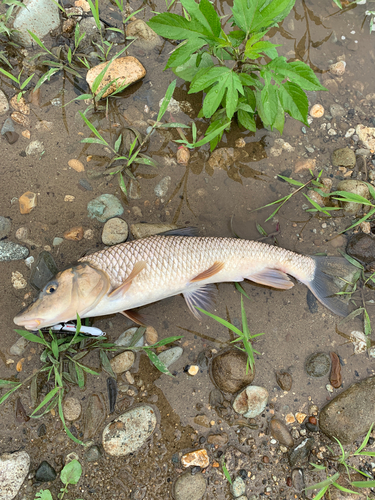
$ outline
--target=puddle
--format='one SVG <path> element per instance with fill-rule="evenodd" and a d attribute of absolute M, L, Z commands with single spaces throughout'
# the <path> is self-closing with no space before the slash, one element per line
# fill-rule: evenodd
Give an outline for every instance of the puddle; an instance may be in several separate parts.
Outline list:
<path fill-rule="evenodd" d="M 299 0 L 290 14 L 272 34 L 272 42 L 283 44 L 278 53 L 289 60 L 302 59 L 312 67 L 324 83 L 331 79 L 328 92 L 309 93 L 310 104 L 321 103 L 330 117 L 330 106 L 340 103 L 345 115 L 313 120 L 310 129 L 287 117 L 283 139 L 295 150 L 272 155 L 280 134 L 261 129 L 254 134 L 240 130 L 235 124 L 211 156 L 207 146 L 192 152 L 188 167 L 176 164 L 177 131 L 154 132 L 145 152 L 159 163 L 156 169 L 139 165 L 135 173 L 140 189 L 137 199 L 123 197 L 115 178 L 95 176 L 104 170 L 110 156 L 100 145 L 79 142 L 90 133 L 77 112 L 86 109 L 82 101 L 68 103 L 87 88 L 85 82 L 60 73 L 42 86 L 40 106 L 31 108 L 31 139 L 43 142 L 44 152 L 41 156 L 25 156 L 29 140 L 21 135 L 23 128 L 18 126 L 19 140 L 11 145 L 2 138 L 2 153 L 0 215 L 11 218 L 12 230 L 8 240 L 15 241 L 16 230 L 26 226 L 37 245 L 28 246 L 35 259 L 42 249 L 50 250 L 60 270 L 84 254 L 102 248 L 101 238 L 102 224 L 87 217 L 87 202 L 106 192 L 113 194 L 123 201 L 126 222 L 171 223 L 196 226 L 204 236 L 233 236 L 231 226 L 242 238 L 258 239 L 257 223 L 274 236 L 266 241 L 303 254 L 327 253 L 333 256 L 345 248 L 347 236 L 336 236 L 351 223 L 351 218 L 334 214 L 332 218 L 314 216 L 305 211 L 306 200 L 301 193 L 291 198 L 272 220 L 266 221 L 276 207 L 254 210 L 291 193 L 293 187 L 276 177 L 280 173 L 304 183 L 311 178 L 308 170 L 294 171 L 298 160 L 316 159 L 316 173 L 320 171 L 336 185 L 349 173 L 331 166 L 330 156 L 337 147 L 358 146 L 344 134 L 359 123 L 373 127 L 374 101 L 365 97 L 373 92 L 375 52 L 373 48 L 375 33 L 370 36 L 365 4 L 341 12 L 330 2 L 320 0 L 318 4 Z M 303 369 L 306 357 L 316 351 L 336 351 L 341 358 L 344 387 L 374 374 L 374 361 L 365 354 L 353 355 L 353 345 L 336 333 L 337 328 L 346 334 L 363 328 L 359 317 L 346 324 L 319 305 L 309 307 L 306 288 L 300 283 L 286 292 L 244 283 L 244 288 L 252 300 L 245 303 L 251 333 L 266 333 L 256 341 L 256 372 L 254 384 L 269 390 L 269 406 L 255 421 L 256 429 L 236 424 L 239 415 L 219 414 L 209 403 L 209 395 L 214 386 L 205 368 L 192 378 L 183 369 L 196 362 L 201 351 L 214 354 L 234 340 L 232 333 L 209 318 L 199 322 L 190 313 L 182 297 L 174 297 L 142 308 L 142 313 L 162 338 L 182 334 L 183 356 L 171 368 L 176 377 L 161 375 L 142 354 L 135 376 L 146 387 L 133 398 L 133 404 L 150 402 L 160 411 L 160 426 L 144 447 L 130 457 L 116 458 L 103 456 L 96 464 L 83 459 L 84 450 L 66 437 L 56 414 L 19 424 L 16 420 L 15 403 L 19 395 L 28 415 L 33 411 L 27 387 L 0 405 L 0 453 L 25 450 L 31 455 L 31 472 L 45 459 L 59 471 L 67 454 L 75 450 L 85 470 L 79 485 L 68 490 L 71 497 L 83 498 L 150 499 L 171 498 L 173 482 L 182 474 L 181 455 L 194 448 L 206 447 L 212 464 L 205 472 L 208 487 L 204 498 L 232 499 L 222 468 L 212 466 L 231 445 L 247 455 L 247 497 L 287 499 L 297 498 L 295 490 L 287 485 L 290 469 L 286 456 L 268 434 L 268 421 L 274 415 L 284 421 L 287 414 L 307 411 L 313 403 L 320 408 L 333 397 L 326 389 L 328 378 L 310 379 Z M 93 122 L 112 146 L 119 129 L 155 119 L 159 103 L 174 75 L 163 70 L 173 45 L 167 41 L 151 52 L 131 46 L 127 53 L 138 58 L 148 71 L 144 80 L 125 91 L 121 98 L 110 99 L 108 109 L 94 115 Z M 16 291 L 11 284 L 12 272 L 20 272 L 27 280 L 31 272 L 22 261 L 1 263 L 2 273 L 0 303 L 2 314 L 0 377 L 23 379 L 39 366 L 39 346 L 28 345 L 21 374 L 16 372 L 17 357 L 8 351 L 18 338 L 11 319 L 30 299 L 31 286 Z M 241 327 L 240 296 L 232 284 L 220 284 L 214 313 Z M 197 118 L 202 96 L 189 96 L 186 85 L 179 78 L 174 98 L 190 103 L 191 109 L 177 118 L 189 125 L 194 119 L 200 135 L 204 129 L 204 121 Z M 84 390 L 73 388 L 69 391 L 85 405 L 90 394 L 101 394 L 106 398 L 106 376 L 89 376 Z M 115 340 L 130 322 L 120 316 L 96 319 L 95 325 L 108 333 L 110 340 Z M 77 225 L 93 231 L 93 238 L 65 242 L 53 248 L 52 241 Z M 38 194 L 38 206 L 28 215 L 20 215 L 17 198 L 29 190 Z M 112 3 L 100 2 L 103 21 L 120 28 L 120 19 Z M 148 20 L 153 11 L 165 12 L 165 4 L 159 1 L 134 4 L 134 8 L 146 7 L 137 17 Z M 275 371 L 288 370 L 294 379 L 291 392 L 283 392 L 276 383 Z M 344 55 L 347 64 L 344 76 L 334 79 L 327 71 L 329 65 Z M 40 488 L 34 485 L 32 477 L 25 481 L 16 499 L 31 500 Z M 153 187 L 167 175 L 172 180 L 164 198 L 156 198 Z M 227 433 L 227 445 L 207 444 L 208 436 Z M 106 400 L 106 420 L 92 441 L 100 445 L 102 428 L 113 419 Z M 82 161 L 86 171 L 79 173 L 67 166 L 72 157 Z M 0 86 L 9 98 L 16 92 L 2 76 Z M 304 427 L 295 422 L 288 427 L 301 441 Z M 193 419 L 202 413 L 208 417 L 209 427 L 198 426 Z M 41 119 L 53 123 L 51 131 L 36 130 Z M 221 16 L 229 13 L 228 3 L 214 4 Z M 126 395 L 119 395 L 116 411 L 127 406 Z M 355 171 L 353 176 L 364 179 L 372 167 L 369 157 L 366 173 Z M 73 424 L 78 437 L 82 431 L 83 418 Z M 48 487 L 56 495 L 61 485 L 57 480 Z M 47 435 L 38 438 L 38 429 L 43 422 Z M 176 2 L 170 11 L 179 13 L 182 7 Z M 99 369 L 99 359 L 92 359 L 92 369 Z M 245 147 L 237 147 L 237 139 L 244 139 Z M 317 448 L 325 440 L 315 435 Z M 370 320 L 375 321 L 373 307 L 369 308 Z M 73 202 L 64 201 L 66 194 L 75 197 Z M 59 98 L 63 107 L 50 104 Z M 337 132 L 329 136 L 327 125 Z M 309 472 L 310 485 L 315 475 Z"/>

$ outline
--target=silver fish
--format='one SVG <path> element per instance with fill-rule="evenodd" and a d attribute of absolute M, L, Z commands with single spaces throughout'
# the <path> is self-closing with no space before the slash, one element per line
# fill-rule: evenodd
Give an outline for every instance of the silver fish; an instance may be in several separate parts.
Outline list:
<path fill-rule="evenodd" d="M 225 282 L 239 282 L 245 279 L 280 289 L 289 289 L 295 285 L 288 275 L 305 284 L 322 304 L 338 315 L 347 315 L 347 304 L 333 294 L 339 290 L 340 282 L 337 277 L 351 275 L 353 267 L 344 258 L 303 256 L 288 250 L 258 242 L 231 238 L 171 236 L 158 235 L 120 244 L 81 258 L 77 264 L 59 273 L 43 289 L 36 300 L 13 319 L 17 325 L 33 330 L 72 320 L 79 314 L 81 318 L 106 315 L 120 312 L 137 321 L 132 309 L 182 293 L 193 315 L 200 318 L 196 306 L 207 309 L 212 306 L 215 290 L 214 283 Z"/>

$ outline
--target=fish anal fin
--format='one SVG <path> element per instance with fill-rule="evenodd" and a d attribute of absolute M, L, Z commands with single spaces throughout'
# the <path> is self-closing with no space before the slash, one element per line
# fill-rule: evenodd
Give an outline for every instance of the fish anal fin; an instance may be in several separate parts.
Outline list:
<path fill-rule="evenodd" d="M 133 310 L 130 309 L 130 310 L 120 312 L 121 314 L 129 319 L 135 323 L 142 326 L 146 326 L 144 317 L 139 313 L 137 311 Z"/>
<path fill-rule="evenodd" d="M 246 279 L 256 282 L 256 283 L 280 289 L 289 289 L 293 287 L 294 283 L 290 279 L 287 274 L 279 270 L 267 268 L 259 272 L 246 277 Z"/>
<path fill-rule="evenodd" d="M 122 284 L 117 288 L 112 291 L 108 296 L 108 297 L 112 298 L 119 295 L 124 295 L 129 289 L 131 285 L 132 281 L 146 266 L 146 262 L 142 261 L 138 261 L 134 266 L 130 274 Z"/>
<path fill-rule="evenodd" d="M 205 280 L 213 276 L 222 270 L 224 266 L 224 262 L 216 261 L 212 266 L 196 276 L 192 279 L 189 281 L 192 283 Z"/>
<path fill-rule="evenodd" d="M 183 295 L 191 313 L 199 320 L 201 319 L 201 315 L 195 306 L 197 306 L 205 310 L 213 309 L 214 304 L 217 293 L 217 288 L 213 285 L 204 285 L 199 288 L 195 288 L 191 290 L 187 290 Z"/>

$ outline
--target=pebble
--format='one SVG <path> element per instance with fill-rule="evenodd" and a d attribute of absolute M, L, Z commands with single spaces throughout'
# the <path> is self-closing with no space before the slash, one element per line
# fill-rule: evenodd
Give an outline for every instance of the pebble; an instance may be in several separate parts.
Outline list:
<path fill-rule="evenodd" d="M 4 123 L 1 130 L 1 134 L 4 135 L 8 132 L 13 132 L 15 131 L 12 119 L 11 118 L 7 118 Z"/>
<path fill-rule="evenodd" d="M 347 148 L 340 148 L 333 151 L 331 158 L 332 165 L 336 167 L 341 166 L 349 168 L 354 168 L 356 163 L 356 159 L 354 151 L 349 148 L 345 147 Z"/>
<path fill-rule="evenodd" d="M 136 19 L 138 20 L 133 20 L 127 25 L 126 30 L 126 37 L 135 37 L 135 46 L 150 51 L 162 42 L 159 37 L 146 23 L 146 22 L 140 19 Z"/>
<path fill-rule="evenodd" d="M 367 199 L 370 199 L 370 195 L 369 190 L 366 183 L 356 180 L 352 179 L 348 179 L 340 182 L 337 187 L 337 191 L 344 191 L 355 194 L 359 195 Z M 346 214 L 357 214 L 362 208 L 362 204 L 353 202 L 340 202 L 340 204 L 343 208 Z"/>
<path fill-rule="evenodd" d="M 247 418 L 253 418 L 257 416 L 262 413 L 266 406 L 268 402 L 268 392 L 265 388 L 256 386 L 248 386 L 236 397 L 233 403 L 233 409 L 238 413 L 243 414 Z"/>
<path fill-rule="evenodd" d="M 157 197 L 162 198 L 166 195 L 169 188 L 171 181 L 171 176 L 167 176 L 162 179 L 159 182 L 154 188 L 154 192 Z"/>
<path fill-rule="evenodd" d="M 290 465 L 292 468 L 303 463 L 307 461 L 309 455 L 315 441 L 311 438 L 305 438 L 301 443 L 296 446 L 290 451 L 288 456 Z"/>
<path fill-rule="evenodd" d="M 47 461 L 43 461 L 39 466 L 37 470 L 36 469 L 35 477 L 36 481 L 41 482 L 50 482 L 55 480 L 57 476 L 57 474 L 55 470 Z"/>
<path fill-rule="evenodd" d="M 7 217 L 0 216 L 0 240 L 8 236 L 11 230 L 11 220 Z"/>
<path fill-rule="evenodd" d="M 291 479 L 292 477 L 292 484 L 294 488 L 296 491 L 301 493 L 305 488 L 304 473 L 302 469 L 298 468 L 297 468 L 292 471 Z"/>
<path fill-rule="evenodd" d="M 29 156 L 33 156 L 40 155 L 45 149 L 43 143 L 37 140 L 29 143 L 25 150 L 27 155 Z"/>
<path fill-rule="evenodd" d="M 63 405 L 63 411 L 65 419 L 69 421 L 73 421 L 77 420 L 80 416 L 82 410 L 81 405 L 78 399 L 73 397 L 68 397 L 64 400 Z"/>
<path fill-rule="evenodd" d="M 179 227 L 174 224 L 155 224 L 143 223 L 134 224 L 130 225 L 130 230 L 134 238 L 137 239 L 143 238 L 157 234 L 163 233 L 167 231 L 173 230 Z"/>
<path fill-rule="evenodd" d="M 115 345 L 125 347 L 129 347 L 135 334 L 138 329 L 138 327 L 133 327 L 123 332 L 114 343 Z M 136 342 L 135 347 L 142 347 L 144 344 L 144 336 L 143 336 Z"/>
<path fill-rule="evenodd" d="M 290 373 L 283 371 L 279 371 L 281 372 L 276 372 L 276 379 L 277 383 L 282 390 L 286 391 L 290 391 L 292 387 L 293 380 L 291 375 L 290 374 Z"/>
<path fill-rule="evenodd" d="M 89 397 L 88 403 L 85 411 L 84 412 L 84 438 L 85 440 L 93 438 L 96 434 L 98 430 L 104 422 L 107 415 L 107 411 L 104 403 L 102 395 L 92 394 Z"/>
<path fill-rule="evenodd" d="M 173 494 L 174 500 L 201 500 L 206 492 L 206 481 L 204 475 L 200 473 L 192 475 L 188 472 L 180 476 L 179 476 L 174 484 L 173 490 Z"/>
<path fill-rule="evenodd" d="M 324 114 L 324 108 L 323 106 L 319 104 L 316 104 L 312 106 L 309 113 L 311 117 L 315 118 L 319 118 L 323 116 Z"/>
<path fill-rule="evenodd" d="M 220 434 L 212 434 L 208 436 L 207 440 L 208 444 L 218 445 L 219 446 L 223 446 L 228 443 L 229 439 L 229 437 L 227 433 L 224 432 Z"/>
<path fill-rule="evenodd" d="M 142 446 L 145 442 L 153 433 L 156 427 L 157 421 L 154 409 L 147 405 L 141 405 L 130 410 L 121 415 L 116 419 L 105 427 L 103 431 L 102 443 L 105 452 L 112 456 L 124 456 L 132 453 Z"/>
<path fill-rule="evenodd" d="M 128 194 L 129 198 L 134 200 L 142 198 L 141 197 L 141 187 L 139 181 L 136 179 L 130 179 L 129 189 L 128 190 Z"/>
<path fill-rule="evenodd" d="M 14 95 L 10 100 L 10 104 L 14 110 L 18 111 L 25 115 L 29 115 L 30 113 L 30 107 L 22 96 L 18 99 L 18 95 Z"/>
<path fill-rule="evenodd" d="M 330 65 L 329 68 L 330 73 L 337 76 L 342 76 L 345 72 L 346 66 L 346 62 L 344 61 L 339 61 L 335 63 Z"/>
<path fill-rule="evenodd" d="M 294 445 L 294 441 L 291 435 L 287 426 L 280 420 L 274 417 L 270 422 L 270 433 L 280 444 L 285 446 L 289 448 Z"/>
<path fill-rule="evenodd" d="M 328 373 L 330 369 L 330 365 L 331 365 L 329 356 L 325 353 L 321 352 L 311 354 L 306 360 L 305 363 L 305 370 L 309 376 L 317 378 L 324 376 Z"/>
<path fill-rule="evenodd" d="M 352 137 L 355 132 L 355 129 L 354 128 L 350 128 L 346 131 L 345 136 L 345 138 L 349 138 Z"/>
<path fill-rule="evenodd" d="M 79 181 L 79 186 L 81 186 L 84 190 L 89 191 L 93 191 L 93 187 L 91 185 L 86 179 L 82 178 Z"/>
<path fill-rule="evenodd" d="M 19 134 L 15 132 L 9 132 L 11 131 L 7 132 L 4 135 L 7 141 L 10 145 L 14 144 L 19 138 Z"/>
<path fill-rule="evenodd" d="M 190 152 L 188 148 L 184 146 L 180 146 L 177 151 L 177 163 L 181 165 L 187 166 L 189 162 L 190 158 Z"/>
<path fill-rule="evenodd" d="M 326 405 L 320 412 L 319 420 L 320 430 L 333 440 L 335 436 L 342 444 L 351 444 L 358 438 L 366 434 L 372 424 L 375 411 L 375 377 L 370 377 L 354 384 L 342 392 Z"/>
<path fill-rule="evenodd" d="M 73 202 L 75 200 L 75 196 L 71 195 L 65 195 L 64 200 L 64 202 Z"/>
<path fill-rule="evenodd" d="M 0 116 L 6 114 L 9 109 L 9 104 L 7 98 L 5 94 L 1 89 L 0 91 Z"/>
<path fill-rule="evenodd" d="M 181 457 L 181 462 L 184 467 L 194 466 L 198 466 L 202 468 L 203 469 L 209 466 L 209 458 L 206 450 L 204 449 L 205 448 L 193 451 L 186 454 Z"/>
<path fill-rule="evenodd" d="M 30 342 L 23 337 L 20 337 L 10 348 L 10 354 L 14 355 L 15 356 L 22 356 L 25 351 L 27 346 Z"/>
<path fill-rule="evenodd" d="M 52 244 L 54 247 L 57 246 L 61 245 L 63 243 L 64 239 L 60 237 L 55 237 L 53 240 Z"/>
<path fill-rule="evenodd" d="M 198 415 L 194 418 L 194 422 L 198 425 L 202 426 L 203 427 L 210 428 L 210 419 L 204 414 L 200 415 Z"/>
<path fill-rule="evenodd" d="M 84 457 L 87 462 L 95 462 L 99 460 L 101 458 L 102 454 L 98 445 L 93 445 L 85 452 Z"/>
<path fill-rule="evenodd" d="M 46 0 L 28 0 L 27 4 L 27 8 L 15 9 L 15 16 L 12 24 L 13 24 L 14 31 L 12 31 L 11 38 L 23 46 L 28 47 L 36 43 L 29 34 L 28 29 L 38 36 L 38 38 L 43 39 L 52 30 L 56 29 L 60 24 L 60 20 L 59 9 L 57 5 Z"/>
<path fill-rule="evenodd" d="M 252 383 L 256 372 L 249 370 L 246 374 L 247 360 L 247 355 L 243 352 L 237 349 L 231 349 L 219 354 L 213 358 L 211 366 L 211 375 L 216 385 L 221 391 L 233 394 L 239 391 L 248 385 Z"/>
<path fill-rule="evenodd" d="M 245 494 L 246 490 L 246 485 L 244 481 L 241 477 L 236 477 L 232 484 L 230 488 L 232 495 L 236 498 L 240 497 Z"/>
<path fill-rule="evenodd" d="M 8 241 L 0 241 L 0 261 L 19 260 L 24 259 L 28 256 L 29 252 L 28 248 L 12 242 Z"/>
<path fill-rule="evenodd" d="M 74 241 L 79 241 L 83 239 L 83 234 L 84 234 L 82 226 L 78 226 L 80 227 L 74 227 L 66 231 L 65 231 L 63 235 L 64 239 Z"/>
<path fill-rule="evenodd" d="M 27 282 L 23 276 L 20 272 L 16 271 L 17 272 L 12 272 L 11 279 L 12 284 L 15 289 L 21 289 L 26 288 L 27 284 Z"/>
<path fill-rule="evenodd" d="M 94 231 L 92 229 L 88 229 L 84 231 L 84 239 L 91 240 L 94 236 Z"/>
<path fill-rule="evenodd" d="M 128 237 L 128 225 L 126 221 L 117 217 L 115 217 L 108 220 L 105 224 L 103 228 L 102 237 L 102 242 L 106 245 L 110 246 L 125 242 Z"/>
<path fill-rule="evenodd" d="M 106 97 L 116 90 L 120 86 L 124 84 L 130 85 L 140 80 L 146 75 L 146 71 L 142 64 L 134 57 L 130 56 L 125 57 L 120 57 L 114 60 L 109 66 L 102 81 L 94 94 L 98 94 L 109 82 L 116 81 L 102 94 L 102 99 Z M 86 80 L 91 89 L 96 78 L 104 69 L 108 63 L 104 62 L 90 69 L 87 73 Z"/>
<path fill-rule="evenodd" d="M 29 130 L 25 130 L 21 132 L 21 135 L 27 139 L 30 139 L 31 138 L 31 134 Z"/>
<path fill-rule="evenodd" d="M 191 365 L 188 370 L 189 375 L 194 376 L 198 374 L 199 370 L 199 366 L 197 365 Z"/>
<path fill-rule="evenodd" d="M 74 159 L 72 159 L 68 161 L 68 166 L 78 172 L 83 172 L 85 169 L 83 164 L 80 160 Z"/>
<path fill-rule="evenodd" d="M 155 344 L 158 340 L 158 336 L 157 332 L 154 327 L 150 326 L 147 326 L 145 333 L 145 339 L 148 345 L 152 345 Z"/>
<path fill-rule="evenodd" d="M 334 388 L 338 388 L 342 385 L 342 381 L 341 368 L 340 360 L 337 354 L 333 352 L 330 352 L 331 364 L 330 382 L 331 384 Z"/>
<path fill-rule="evenodd" d="M 346 111 L 341 105 L 337 104 L 332 104 L 330 107 L 330 113 L 334 119 L 334 117 L 342 117 L 346 115 Z"/>
<path fill-rule="evenodd" d="M 26 128 L 27 127 L 30 125 L 30 121 L 29 117 L 26 116 L 19 112 L 16 111 L 11 114 L 11 116 L 12 120 L 16 123 Z"/>
<path fill-rule="evenodd" d="M 354 258 L 364 263 L 369 264 L 375 260 L 375 240 L 373 236 L 369 234 L 363 233 L 359 233 L 352 236 L 349 241 L 346 250 L 349 255 Z"/>
<path fill-rule="evenodd" d="M 359 124 L 356 128 L 356 135 L 357 133 L 359 139 L 363 144 L 365 147 L 371 150 L 375 150 L 375 128 L 371 127 L 367 127 L 361 124 Z"/>
<path fill-rule="evenodd" d="M 112 369 L 116 374 L 120 374 L 124 372 L 129 370 L 133 364 L 135 360 L 135 354 L 131 351 L 123 351 L 125 352 L 119 354 L 110 360 L 110 362 Z"/>
<path fill-rule="evenodd" d="M 17 495 L 29 471 L 30 463 L 30 457 L 26 451 L 19 451 L 14 453 L 5 453 L 0 456 L 0 496 L 2 500 L 13 500 Z"/>
<path fill-rule="evenodd" d="M 19 199 L 19 203 L 20 209 L 21 214 L 27 214 L 31 212 L 37 205 L 37 194 L 30 191 L 26 191 Z"/>
<path fill-rule="evenodd" d="M 124 213 L 124 209 L 119 200 L 114 195 L 110 194 L 104 194 L 91 201 L 87 204 L 88 216 L 90 218 L 96 218 L 100 222 L 105 222 L 111 218 L 118 217 Z"/>
<path fill-rule="evenodd" d="M 158 356 L 159 360 L 163 362 L 166 367 L 168 367 L 174 363 L 182 356 L 183 352 L 183 348 L 179 346 L 177 346 L 169 349 L 160 353 Z"/>
<path fill-rule="evenodd" d="M 308 159 L 300 160 L 296 161 L 294 169 L 295 172 L 300 172 L 306 170 L 315 170 L 316 166 L 316 159 L 312 159 L 310 158 Z"/>

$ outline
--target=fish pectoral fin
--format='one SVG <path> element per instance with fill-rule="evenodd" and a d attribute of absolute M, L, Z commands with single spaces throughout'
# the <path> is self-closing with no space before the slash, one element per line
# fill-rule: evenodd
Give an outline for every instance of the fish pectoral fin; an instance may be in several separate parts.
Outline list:
<path fill-rule="evenodd" d="M 183 295 L 190 310 L 193 315 L 199 320 L 202 318 L 201 313 L 196 309 L 196 305 L 197 306 L 205 310 L 213 309 L 217 292 L 215 285 L 204 285 L 199 288 L 196 288 L 192 290 L 184 292 Z"/>
<path fill-rule="evenodd" d="M 293 287 L 294 283 L 290 279 L 287 274 L 279 270 L 275 269 L 264 269 L 264 270 L 246 277 L 246 279 L 253 281 L 259 284 L 281 289 L 289 289 Z"/>
<path fill-rule="evenodd" d="M 132 283 L 132 281 L 146 266 L 146 262 L 142 261 L 138 261 L 134 266 L 133 269 L 130 274 L 122 284 L 117 288 L 112 291 L 108 296 L 108 297 L 112 298 L 118 296 L 119 294 L 124 295 L 129 289 Z"/>
<path fill-rule="evenodd" d="M 196 276 L 192 279 L 189 281 L 192 283 L 205 280 L 213 276 L 222 270 L 224 266 L 224 262 L 216 261 L 212 266 Z"/>
<path fill-rule="evenodd" d="M 134 310 L 129 310 L 125 311 L 121 311 L 120 313 L 124 316 L 128 318 L 135 323 L 142 326 L 146 326 L 145 320 L 143 316 L 141 314 Z"/>

